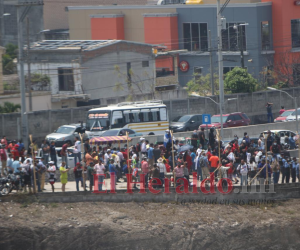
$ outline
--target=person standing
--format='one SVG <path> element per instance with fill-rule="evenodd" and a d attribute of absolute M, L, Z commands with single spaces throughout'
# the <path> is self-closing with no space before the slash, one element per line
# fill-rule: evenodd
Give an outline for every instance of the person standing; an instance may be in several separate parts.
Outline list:
<path fill-rule="evenodd" d="M 211 148 L 211 150 L 214 150 L 215 146 L 215 139 L 214 128 L 210 128 L 209 137 L 209 144 Z"/>
<path fill-rule="evenodd" d="M 248 165 L 245 163 L 244 159 L 242 159 L 240 164 L 237 168 L 238 171 L 240 171 L 241 177 L 241 186 L 244 185 L 244 182 L 246 186 L 247 184 L 248 169 Z"/>
<path fill-rule="evenodd" d="M 165 164 L 163 163 L 163 159 L 160 157 L 157 162 L 157 166 L 159 167 L 160 172 L 159 176 L 161 177 L 159 177 L 163 186 L 164 182 L 165 174 L 167 173 L 166 170 Z"/>
<path fill-rule="evenodd" d="M 280 173 L 280 167 L 279 163 L 277 159 L 278 159 L 276 155 L 273 155 L 271 167 L 272 167 L 273 176 L 273 180 L 274 184 L 278 184 Z"/>
<path fill-rule="evenodd" d="M 269 103 L 269 101 L 266 105 L 267 112 L 268 122 L 269 123 L 273 123 L 273 118 L 272 109 L 273 103 Z"/>
<path fill-rule="evenodd" d="M 105 171 L 106 169 L 104 165 L 102 160 L 99 160 L 97 164 L 96 164 L 94 168 L 95 168 L 96 173 L 98 176 L 98 191 L 102 191 L 102 188 L 105 176 L 103 175 L 105 175 Z"/>
<path fill-rule="evenodd" d="M 68 150 L 67 150 L 70 145 L 70 142 L 65 143 L 62 147 L 61 152 L 61 157 L 63 162 L 65 162 L 66 166 L 67 169 L 68 167 Z"/>
<path fill-rule="evenodd" d="M 149 165 L 147 161 L 147 159 L 145 156 L 142 162 L 141 169 L 143 173 L 144 175 L 145 173 L 145 186 L 147 189 L 148 185 L 148 175 L 151 165 L 149 168 Z"/>
<path fill-rule="evenodd" d="M 22 170 L 24 174 L 24 191 L 27 192 L 27 185 L 29 189 L 29 193 L 32 193 L 31 186 L 31 165 L 30 160 L 26 160 L 25 164 L 22 164 Z"/>
<path fill-rule="evenodd" d="M 281 108 L 279 112 L 279 116 L 280 115 L 285 112 L 285 110 L 284 106 L 281 106 Z"/>
<path fill-rule="evenodd" d="M 200 147 L 203 149 L 207 148 L 205 146 L 205 137 L 204 128 L 201 128 L 200 132 L 199 132 L 198 136 L 200 143 Z"/>
<path fill-rule="evenodd" d="M 91 148 L 89 143 L 89 139 L 86 139 L 84 145 L 84 155 L 85 155 L 89 152 L 90 148 Z"/>
<path fill-rule="evenodd" d="M 47 172 L 49 173 L 49 183 L 51 184 L 52 192 L 54 192 L 54 188 L 55 190 L 54 186 L 56 179 L 56 166 L 55 166 L 53 161 L 51 161 L 48 163 L 49 165 Z"/>
<path fill-rule="evenodd" d="M 55 141 L 51 141 L 50 150 L 50 157 L 51 161 L 53 161 L 56 168 L 57 169 L 58 169 L 57 164 L 57 157 L 56 152 Z"/>
<path fill-rule="evenodd" d="M 5 148 L 5 144 L 1 144 L 0 147 L 0 155 L 2 166 L 1 170 L 1 174 L 3 177 L 5 172 L 7 175 L 7 154 Z"/>
<path fill-rule="evenodd" d="M 154 155 L 153 150 L 154 152 L 153 145 L 154 147 L 153 143 L 151 143 L 149 148 L 148 151 L 148 160 L 150 168 L 152 168 L 154 163 Z"/>
<path fill-rule="evenodd" d="M 45 174 L 47 169 L 45 165 L 44 164 L 44 158 L 41 158 L 38 163 L 37 166 L 39 170 L 39 178 L 41 189 L 42 190 L 46 190 L 44 189 L 45 181 Z"/>
<path fill-rule="evenodd" d="M 62 162 L 62 164 L 60 168 L 60 178 L 62 185 L 61 190 L 62 188 L 62 192 L 65 192 L 65 188 L 68 181 L 68 173 L 69 169 L 66 168 L 66 162 Z"/>
<path fill-rule="evenodd" d="M 182 166 L 181 167 L 181 163 L 178 163 L 173 172 L 175 173 L 175 178 L 174 183 L 175 183 L 174 187 L 176 184 L 176 188 L 180 183 L 180 181 L 176 181 L 182 178 L 184 178 L 184 170 Z"/>
<path fill-rule="evenodd" d="M 219 164 L 219 158 L 216 154 L 216 151 L 215 153 L 213 150 L 212 155 L 209 159 L 210 165 L 210 170 L 209 168 L 210 173 L 213 173 L 217 168 Z M 217 173 L 218 171 L 216 171 L 215 174 L 216 177 L 218 173 Z"/>
<path fill-rule="evenodd" d="M 94 166 L 94 162 L 90 162 L 90 163 L 87 168 L 88 172 L 89 186 L 90 191 L 92 191 L 92 189 L 94 185 L 94 175 L 95 171 Z"/>
<path fill-rule="evenodd" d="M 268 130 L 267 141 L 267 151 L 270 151 L 270 149 L 274 141 L 274 137 L 272 135 L 270 130 Z"/>
<path fill-rule="evenodd" d="M 299 181 L 299 163 L 297 162 L 297 158 L 295 157 L 293 157 L 292 166 L 292 182 L 295 183 L 296 181 L 297 176 Z"/>
<path fill-rule="evenodd" d="M 161 155 L 161 151 L 158 146 L 158 144 L 156 144 L 155 143 L 153 153 L 154 157 L 154 161 L 156 165 L 157 160 L 159 159 Z"/>
<path fill-rule="evenodd" d="M 115 188 L 113 189 L 116 189 L 117 177 L 117 171 L 114 164 L 114 160 L 112 158 L 110 161 L 109 168 L 109 172 L 112 177 L 114 174 L 114 179 L 111 178 L 111 181 L 114 182 L 110 184 Z"/>
<path fill-rule="evenodd" d="M 81 187 L 83 187 L 83 176 L 82 178 L 83 171 L 82 164 L 79 162 L 77 162 L 73 170 L 75 177 L 76 186 L 76 190 L 79 191 L 79 182 L 81 182 Z"/>
<path fill-rule="evenodd" d="M 196 130 L 194 130 L 191 136 L 191 144 L 195 150 L 197 147 L 198 135 Z"/>
<path fill-rule="evenodd" d="M 74 152 L 74 163 L 76 167 L 77 162 L 81 162 L 81 142 L 76 136 L 75 138 L 74 149 L 73 154 Z"/>
<path fill-rule="evenodd" d="M 42 152 L 42 156 L 44 160 L 43 162 L 45 166 L 49 161 L 49 157 L 50 147 L 45 139 L 44 141 L 43 139 L 43 143 L 41 145 Z"/>

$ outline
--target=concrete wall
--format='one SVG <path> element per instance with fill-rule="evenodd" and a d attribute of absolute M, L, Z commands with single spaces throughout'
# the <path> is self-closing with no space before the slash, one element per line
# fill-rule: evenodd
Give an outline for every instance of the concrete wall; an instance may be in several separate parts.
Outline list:
<path fill-rule="evenodd" d="M 155 86 L 155 61 L 152 55 L 133 52 L 134 48 L 132 51 L 119 51 L 102 55 L 94 58 L 82 64 L 82 75 L 83 89 L 84 93 L 91 95 L 91 99 L 112 98 L 116 99 L 120 96 L 127 96 L 129 93 L 127 83 L 127 62 L 131 62 L 133 88 L 135 89 L 134 93 L 138 94 L 148 94 L 151 90 L 151 86 Z M 142 61 L 149 61 L 149 67 L 142 67 Z M 122 89 L 115 90 L 116 84 L 121 84 Z M 142 84 L 142 93 L 138 89 L 137 84 Z M 120 74 L 114 67 L 118 67 Z"/>
<path fill-rule="evenodd" d="M 194 194 L 191 188 L 188 194 L 177 194 L 173 188 L 170 188 L 170 193 L 166 194 L 162 193 L 164 190 L 159 194 L 154 195 L 147 190 L 145 194 L 141 194 L 136 191 L 132 194 L 127 194 L 125 190 L 117 190 L 115 194 L 99 194 L 87 192 L 45 193 L 36 194 L 40 202 L 67 202 L 65 203 L 76 202 L 98 201 L 107 202 L 162 202 L 177 202 L 180 204 L 187 204 L 193 200 L 197 202 L 205 201 L 209 204 L 234 204 L 243 205 L 267 204 L 266 201 L 273 202 L 277 200 L 282 200 L 300 198 L 299 183 L 292 183 L 288 184 L 279 184 L 271 187 L 265 186 L 265 190 L 261 192 L 259 186 L 248 187 L 248 190 L 242 191 L 242 187 L 238 186 L 234 186 L 234 192 L 225 195 L 220 193 L 215 187 L 215 194 L 202 194 L 198 187 L 198 193 Z"/>
<path fill-rule="evenodd" d="M 268 21 L 271 28 L 272 26 L 272 5 L 259 5 L 259 7 L 254 4 L 250 5 L 244 4 L 229 4 L 222 14 L 226 19 L 226 23 L 250 23 L 246 28 L 246 49 L 244 59 L 248 72 L 258 79 L 263 68 L 268 65 L 270 60 L 272 61 L 273 55 L 269 55 L 261 54 L 262 50 L 261 41 L 261 21 Z M 178 18 L 178 29 L 179 41 L 183 41 L 183 23 L 207 23 L 209 31 L 211 29 L 213 57 L 213 69 L 216 74 L 218 71 L 218 59 L 216 51 L 218 46 L 217 29 L 216 5 L 203 5 L 202 7 L 196 8 L 193 7 L 177 8 Z M 209 52 L 191 52 L 189 53 L 182 53 L 179 57 L 179 62 L 184 60 L 188 62 L 190 67 L 186 73 L 179 70 L 179 79 L 180 85 L 185 86 L 188 81 L 194 78 L 194 67 L 202 67 L 202 75 L 210 73 Z M 232 52 L 228 51 L 223 51 L 223 67 L 241 67 L 240 52 L 238 51 Z M 182 42 L 178 44 L 180 49 L 184 49 L 184 43 Z M 270 27 L 270 39 L 272 40 L 272 33 Z M 251 58 L 253 62 L 248 62 Z M 221 32 L 226 32 L 226 29 Z"/>
<path fill-rule="evenodd" d="M 255 123 L 267 123 L 267 118 L 265 105 L 267 101 L 274 103 L 273 110 L 274 117 L 277 117 L 281 105 L 284 105 L 286 109 L 290 109 L 294 107 L 293 100 L 285 96 L 285 94 L 277 91 L 267 91 L 263 92 L 257 92 L 250 94 L 228 95 L 225 96 L 225 100 L 234 97 L 238 97 L 238 99 L 233 101 L 226 101 L 226 106 L 225 110 L 228 112 L 241 111 L 245 112 Z M 84 121 L 86 120 L 86 112 L 93 107 L 83 107 L 81 108 L 65 109 L 45 111 L 45 110 L 29 113 L 29 133 L 33 133 L 37 139 L 41 139 L 58 127 L 65 124 L 69 124 L 73 122 Z M 197 99 L 164 100 L 164 102 L 167 106 L 170 118 L 191 113 L 200 113 L 198 114 L 209 113 L 212 115 L 218 113 L 218 106 L 209 100 L 201 98 Z M 267 129 L 286 129 L 295 130 L 295 126 L 292 121 L 288 123 L 268 124 L 259 127 L 259 128 L 252 126 L 230 129 L 226 133 L 224 137 L 231 137 L 238 132 L 240 137 L 246 128 L 246 130 L 250 136 L 255 136 Z M 16 138 L 17 130 L 16 120 L 21 114 L 0 114 L 0 123 L 2 120 L 2 130 L 0 124 L 0 135 L 5 135 L 9 138 Z M 293 88 L 291 89 L 284 90 L 293 96 L 300 96 L 300 88 Z M 152 142 L 154 142 L 161 139 L 154 138 Z M 190 136 L 189 132 L 186 136 Z M 213 98 L 218 101 L 216 97 Z M 300 105 L 299 101 L 298 106 Z"/>
<path fill-rule="evenodd" d="M 51 97 L 51 93 L 49 92 L 32 92 L 32 107 L 33 111 L 43 110 L 47 110 L 52 109 Z M 10 102 L 16 104 L 20 104 L 21 106 L 21 99 L 20 94 L 15 94 L 13 95 L 1 95 L 0 98 L 0 105 L 3 105 L 5 101 L 6 102 Z M 26 106 L 29 107 L 29 96 L 27 92 L 26 95 Z"/>

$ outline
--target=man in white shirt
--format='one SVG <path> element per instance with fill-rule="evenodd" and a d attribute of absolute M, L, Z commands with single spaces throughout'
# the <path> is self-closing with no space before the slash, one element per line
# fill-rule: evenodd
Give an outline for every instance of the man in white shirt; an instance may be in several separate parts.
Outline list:
<path fill-rule="evenodd" d="M 81 142 L 76 136 L 75 138 L 74 149 L 73 154 L 74 152 L 74 161 L 76 167 L 77 162 L 82 162 L 81 161 Z M 77 160 L 78 157 L 78 161 Z"/>
<path fill-rule="evenodd" d="M 104 156 L 104 160 L 105 160 L 104 164 L 106 165 L 106 163 L 108 167 L 109 163 L 108 160 L 111 159 L 111 150 L 109 149 L 107 149 L 107 151 Z"/>
<path fill-rule="evenodd" d="M 157 161 L 157 165 L 159 168 L 160 174 L 159 174 L 161 182 L 162 182 L 162 186 L 164 183 L 165 174 L 167 173 L 165 165 L 163 162 L 163 159 L 161 158 L 160 157 Z"/>
<path fill-rule="evenodd" d="M 237 168 L 238 171 L 240 171 L 241 177 L 241 186 L 245 183 L 246 186 L 247 184 L 248 168 L 248 166 L 242 158 L 241 163 Z"/>
<path fill-rule="evenodd" d="M 96 172 L 97 175 L 99 175 L 98 178 L 98 191 L 102 191 L 102 189 L 104 178 L 105 171 L 106 169 L 102 161 L 100 159 L 97 164 L 96 164 L 94 168 Z"/>
<path fill-rule="evenodd" d="M 147 152 L 146 142 L 144 138 L 140 138 L 141 142 L 141 154 L 144 156 L 146 156 Z"/>

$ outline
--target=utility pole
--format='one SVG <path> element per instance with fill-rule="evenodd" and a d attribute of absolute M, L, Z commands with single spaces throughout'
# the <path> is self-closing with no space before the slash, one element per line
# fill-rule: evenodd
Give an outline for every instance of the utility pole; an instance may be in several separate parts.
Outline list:
<path fill-rule="evenodd" d="M 239 27 L 239 41 L 240 41 L 239 43 L 241 55 L 241 68 L 245 69 L 243 68 L 245 68 L 244 61 L 243 44 L 243 36 L 242 29 L 242 25 L 237 26 Z"/>
<path fill-rule="evenodd" d="M 30 59 L 30 45 L 29 28 L 29 18 L 27 15 L 27 56 L 28 72 L 28 85 L 29 101 L 29 111 L 32 111 L 32 99 L 31 82 L 31 76 Z"/>
<path fill-rule="evenodd" d="M 219 98 L 220 108 L 221 128 L 221 138 L 224 139 L 223 135 L 223 119 L 222 117 L 224 109 L 224 93 L 223 74 L 223 64 L 222 45 L 222 33 L 221 35 L 222 29 L 222 24 L 220 8 L 220 0 L 217 0 L 217 24 L 218 44 L 218 56 L 219 76 Z"/>
<path fill-rule="evenodd" d="M 21 104 L 21 135 L 23 142 L 26 148 L 29 144 L 28 143 L 29 136 L 28 131 L 28 125 L 26 109 L 26 102 L 25 83 L 24 66 L 23 45 L 23 22 L 26 16 L 30 10 L 32 6 L 38 6 L 43 5 L 43 1 L 38 1 L 34 2 L 21 2 L 16 4 L 17 11 L 17 15 L 18 37 L 18 54 L 19 72 L 20 82 Z M 22 12 L 21 7 L 25 7 L 23 11 Z"/>
<path fill-rule="evenodd" d="M 211 32 L 209 29 L 208 34 L 208 42 L 210 58 L 210 73 L 211 89 L 212 95 L 216 94 L 213 92 L 215 92 L 214 87 L 214 82 L 213 67 L 212 49 L 211 38 Z"/>
<path fill-rule="evenodd" d="M 0 25 L 1 23 L 0 30 L 0 45 L 4 45 L 4 0 L 0 0 L 0 23 L 1 21 Z"/>

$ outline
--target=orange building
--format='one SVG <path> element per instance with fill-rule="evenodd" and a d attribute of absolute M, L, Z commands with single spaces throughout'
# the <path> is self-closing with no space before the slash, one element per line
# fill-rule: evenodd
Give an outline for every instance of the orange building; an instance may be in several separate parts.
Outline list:
<path fill-rule="evenodd" d="M 274 56 L 274 68 L 276 72 L 282 72 L 278 74 L 278 79 L 281 81 L 287 81 L 295 85 L 300 83 L 300 1 L 292 0 L 262 0 L 262 2 L 272 2 L 273 43 L 275 53 Z"/>

